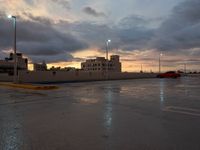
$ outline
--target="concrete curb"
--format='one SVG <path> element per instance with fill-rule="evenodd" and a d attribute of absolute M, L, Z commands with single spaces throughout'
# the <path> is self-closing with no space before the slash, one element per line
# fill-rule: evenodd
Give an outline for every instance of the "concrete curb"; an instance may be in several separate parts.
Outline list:
<path fill-rule="evenodd" d="M 58 86 L 43 86 L 28 84 L 21 84 L 7 83 L 4 82 L 3 84 L 1 81 L 0 86 L 3 86 L 15 88 L 20 88 L 34 90 L 51 90 L 58 89 Z"/>

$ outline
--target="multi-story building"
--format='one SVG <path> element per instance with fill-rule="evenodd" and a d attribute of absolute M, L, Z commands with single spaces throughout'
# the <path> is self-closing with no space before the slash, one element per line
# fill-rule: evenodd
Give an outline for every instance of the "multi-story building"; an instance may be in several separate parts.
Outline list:
<path fill-rule="evenodd" d="M 5 58 L 5 60 L 0 60 L 0 73 L 10 73 L 8 74 L 13 75 L 14 73 L 14 55 L 12 52 L 9 57 L 10 58 Z M 16 56 L 17 54 L 17 69 L 20 70 L 28 70 L 28 59 L 24 58 L 23 57 L 21 53 L 17 53 Z"/>
<path fill-rule="evenodd" d="M 47 69 L 47 65 L 44 60 L 43 63 L 39 64 L 40 63 L 34 63 L 33 66 L 34 71 L 46 71 Z"/>
<path fill-rule="evenodd" d="M 105 59 L 105 57 L 98 57 L 95 59 L 90 59 L 86 60 L 86 62 L 81 63 L 81 69 L 85 71 L 108 71 L 117 72 L 121 72 L 121 63 L 119 59 L 120 59 L 118 55 L 112 55 L 110 58 L 110 60 Z"/>

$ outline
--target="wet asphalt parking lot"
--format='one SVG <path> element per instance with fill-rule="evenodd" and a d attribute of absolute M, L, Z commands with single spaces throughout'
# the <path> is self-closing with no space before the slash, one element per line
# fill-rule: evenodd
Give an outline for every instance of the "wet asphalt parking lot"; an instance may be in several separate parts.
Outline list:
<path fill-rule="evenodd" d="M 0 87 L 0 150 L 200 150 L 200 77 L 184 77 L 179 79 L 144 79 L 132 80 L 114 81 L 71 83 L 59 84 L 60 89 L 49 91 L 37 91 Z"/>

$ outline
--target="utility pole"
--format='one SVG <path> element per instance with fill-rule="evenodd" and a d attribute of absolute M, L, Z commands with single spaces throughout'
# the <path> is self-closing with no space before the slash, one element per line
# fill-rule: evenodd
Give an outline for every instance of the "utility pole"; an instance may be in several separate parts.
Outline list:
<path fill-rule="evenodd" d="M 163 54 L 161 52 L 159 55 L 159 73 L 161 73 L 161 58 Z"/>
<path fill-rule="evenodd" d="M 108 80 L 108 74 L 109 66 L 108 53 L 109 43 L 111 43 L 111 40 L 109 38 L 106 42 L 106 71 L 107 77 L 106 77 Z"/>
<path fill-rule="evenodd" d="M 16 33 L 17 35 L 16 27 L 17 29 L 16 25 L 17 27 L 16 22 L 17 17 L 15 16 L 10 15 L 7 17 L 14 20 L 14 48 L 13 46 L 14 52 L 14 78 L 13 82 L 16 83 L 17 83 L 17 75 L 18 77 L 17 68 L 17 53 L 16 50 L 17 52 L 16 41 Z"/>

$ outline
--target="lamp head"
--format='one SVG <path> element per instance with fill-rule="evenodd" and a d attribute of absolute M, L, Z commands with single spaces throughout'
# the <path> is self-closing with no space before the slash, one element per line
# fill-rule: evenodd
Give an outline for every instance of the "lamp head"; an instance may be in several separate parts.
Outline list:
<path fill-rule="evenodd" d="M 12 15 L 10 15 L 6 16 L 10 19 L 12 18 Z"/>
<path fill-rule="evenodd" d="M 111 41 L 109 38 L 107 42 L 110 43 Z"/>
<path fill-rule="evenodd" d="M 16 19 L 16 16 L 10 15 L 7 16 L 10 20 L 11 18 Z"/>

